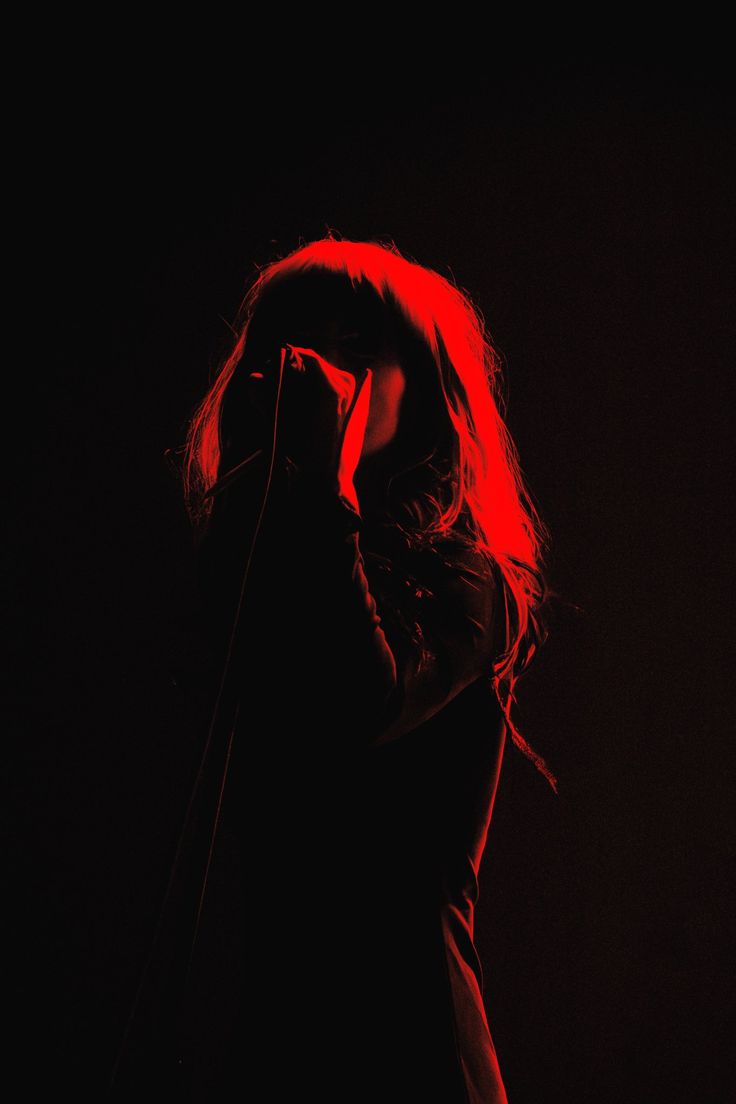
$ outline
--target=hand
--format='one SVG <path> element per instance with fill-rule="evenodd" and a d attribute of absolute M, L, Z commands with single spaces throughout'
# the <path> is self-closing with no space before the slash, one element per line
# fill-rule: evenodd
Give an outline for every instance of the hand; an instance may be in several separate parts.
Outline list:
<path fill-rule="evenodd" d="M 277 432 L 277 448 L 286 453 L 307 478 L 324 482 L 346 498 L 359 511 L 353 479 L 362 451 L 370 404 L 372 373 L 368 368 L 359 376 L 338 369 L 312 349 L 287 345 L 282 347 L 284 367 Z"/>

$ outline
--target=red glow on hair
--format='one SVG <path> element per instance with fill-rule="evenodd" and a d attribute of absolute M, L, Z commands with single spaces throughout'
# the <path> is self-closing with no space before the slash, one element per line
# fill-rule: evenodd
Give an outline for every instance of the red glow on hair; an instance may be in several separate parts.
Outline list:
<path fill-rule="evenodd" d="M 503 583 L 506 648 L 495 661 L 489 674 L 514 742 L 557 791 L 557 781 L 544 761 L 520 735 L 510 716 L 515 685 L 548 633 L 540 615 L 549 594 L 541 562 L 550 534 L 538 513 L 522 476 L 517 449 L 504 423 L 505 404 L 500 359 L 492 344 L 482 315 L 464 291 L 436 272 L 402 255 L 393 242 L 342 240 L 330 234 L 262 267 L 243 298 L 234 328 L 236 342 L 193 415 L 188 428 L 182 475 L 188 513 L 194 525 L 206 524 L 212 500 L 204 495 L 217 480 L 221 457 L 221 410 L 226 390 L 245 352 L 250 323 L 266 291 L 310 273 L 337 274 L 354 288 L 369 286 L 386 306 L 396 312 L 431 357 L 446 410 L 453 455 L 452 495 L 449 503 L 431 499 L 436 509 L 424 528 L 426 536 L 453 528 L 464 508 L 472 518 L 477 546 L 499 567 Z"/>

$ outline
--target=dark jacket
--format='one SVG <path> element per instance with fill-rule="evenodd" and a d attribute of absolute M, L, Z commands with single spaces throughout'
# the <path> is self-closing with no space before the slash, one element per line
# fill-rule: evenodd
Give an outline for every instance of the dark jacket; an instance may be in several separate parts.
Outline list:
<path fill-rule="evenodd" d="M 452 535 L 417 546 L 397 518 L 360 516 L 329 488 L 302 480 L 292 464 L 277 460 L 259 530 L 256 526 L 268 468 L 263 456 L 215 497 L 212 518 L 198 552 L 201 595 L 220 662 L 225 660 L 250 549 L 252 555 L 229 666 L 227 707 L 234 713 L 233 748 L 227 778 L 226 819 L 239 840 L 245 915 L 241 1016 L 232 1026 L 229 1061 L 222 1075 L 235 1091 L 260 1078 L 262 1099 L 290 1101 L 313 1095 L 322 1102 L 440 1102 L 444 1104 L 494 1104 L 507 1100 L 484 1007 L 482 970 L 472 936 L 479 868 L 491 817 L 505 739 L 505 723 L 490 682 L 491 664 L 500 647 L 500 577 L 460 524 Z"/>

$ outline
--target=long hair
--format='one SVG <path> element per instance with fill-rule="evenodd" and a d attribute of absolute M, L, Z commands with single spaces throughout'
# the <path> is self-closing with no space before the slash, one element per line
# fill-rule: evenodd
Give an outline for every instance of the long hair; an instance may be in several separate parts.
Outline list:
<path fill-rule="evenodd" d="M 463 518 L 469 518 L 474 545 L 496 565 L 501 577 L 507 647 L 494 659 L 491 680 L 514 742 L 542 773 L 557 794 L 557 781 L 542 757 L 529 746 L 510 716 L 516 683 L 549 633 L 543 616 L 550 595 L 543 562 L 551 537 L 524 482 L 517 449 L 504 422 L 507 405 L 501 359 L 494 347 L 482 314 L 463 289 L 433 270 L 402 254 L 392 240 L 349 241 L 335 236 L 330 229 L 326 237 L 310 242 L 260 268 L 240 305 L 233 328 L 235 343 L 188 423 L 181 473 L 187 512 L 194 527 L 206 525 L 213 499 L 205 494 L 219 478 L 224 449 L 222 418 L 227 389 L 245 352 L 248 335 L 257 308 L 278 289 L 308 277 L 332 277 L 378 298 L 405 338 L 404 346 L 430 370 L 421 380 L 425 390 L 431 389 L 447 414 L 443 420 L 450 479 L 422 497 L 428 509 L 414 515 L 421 518 L 424 538 L 447 532 Z M 425 463 L 421 471 L 440 472 Z"/>

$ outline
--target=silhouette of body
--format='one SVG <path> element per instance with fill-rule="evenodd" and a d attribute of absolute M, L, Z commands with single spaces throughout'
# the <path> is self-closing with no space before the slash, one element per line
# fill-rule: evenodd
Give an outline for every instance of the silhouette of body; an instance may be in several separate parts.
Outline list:
<path fill-rule="evenodd" d="M 183 480 L 193 519 L 207 521 L 197 552 L 202 604 L 217 668 L 228 672 L 229 748 L 223 818 L 237 842 L 243 905 L 238 1010 L 202 1090 L 184 1073 L 182 1091 L 217 1090 L 217 1100 L 313 1098 L 343 1104 L 507 1104 L 484 1004 L 482 970 L 473 938 L 479 867 L 489 828 L 507 732 L 555 787 L 555 778 L 510 721 L 512 687 L 542 638 L 541 608 L 546 595 L 541 553 L 546 531 L 524 486 L 515 448 L 501 416 L 500 365 L 476 309 L 448 280 L 378 243 L 326 239 L 306 245 L 261 271 L 243 302 L 234 346 L 191 421 Z"/>
<path fill-rule="evenodd" d="M 236 1091 L 260 1080 L 270 1100 L 291 1100 L 313 1092 L 322 1101 L 440 1101 L 444 1104 L 494 1104 L 506 1099 L 482 998 L 482 971 L 473 940 L 473 914 L 478 892 L 477 873 L 489 825 L 506 734 L 501 709 L 484 676 L 498 648 L 497 583 L 488 561 L 473 546 L 461 527 L 419 550 L 411 547 L 396 519 L 380 512 L 358 515 L 320 482 L 301 480 L 293 465 L 277 465 L 254 553 L 241 618 L 244 645 L 235 660 L 242 693 L 228 783 L 228 816 L 240 843 L 246 922 L 240 1015 L 233 1027 L 222 1087 Z M 265 477 L 265 464 L 254 463 L 245 477 L 219 493 L 199 556 L 200 580 L 214 640 L 226 641 Z M 399 735 L 384 743 L 379 737 L 399 715 Z"/>

